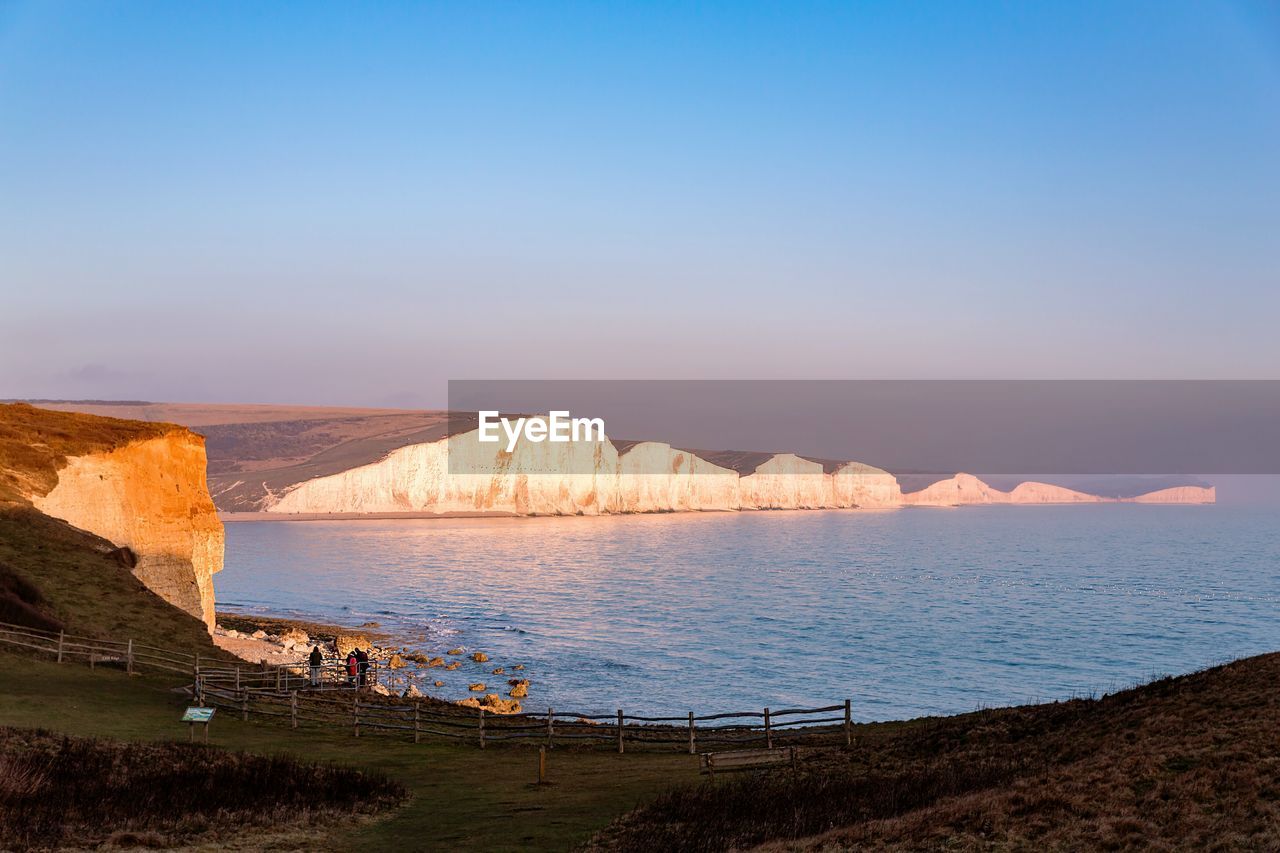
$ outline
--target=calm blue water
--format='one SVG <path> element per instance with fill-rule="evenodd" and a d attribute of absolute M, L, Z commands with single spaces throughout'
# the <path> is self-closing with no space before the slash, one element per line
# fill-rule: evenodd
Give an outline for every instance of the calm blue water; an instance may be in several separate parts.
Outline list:
<path fill-rule="evenodd" d="M 851 697 L 857 719 L 901 718 L 1114 690 L 1159 674 L 1180 673 L 1233 658 L 1280 648 L 1280 517 L 1274 509 L 1113 505 L 864 512 L 793 512 L 531 519 L 237 523 L 227 525 L 226 570 L 215 578 L 220 605 L 355 624 L 375 620 L 412 646 L 434 654 L 458 645 L 490 654 L 491 663 L 428 673 L 448 684 L 429 693 L 460 699 L 472 680 L 506 686 L 488 670 L 523 662 L 532 684 L 526 706 L 587 712 L 686 713 L 833 703 Z"/>

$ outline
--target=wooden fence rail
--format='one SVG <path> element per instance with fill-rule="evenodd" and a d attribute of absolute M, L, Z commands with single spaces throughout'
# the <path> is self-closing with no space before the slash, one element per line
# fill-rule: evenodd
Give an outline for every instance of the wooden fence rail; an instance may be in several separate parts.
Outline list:
<path fill-rule="evenodd" d="M 367 734 L 413 738 L 416 744 L 424 734 L 472 743 L 483 749 L 492 742 L 528 742 L 545 749 L 574 745 L 608 745 L 622 755 L 629 749 L 678 748 L 691 754 L 718 747 L 794 745 L 799 743 L 852 744 L 851 701 L 821 707 L 753 710 L 677 716 L 628 715 L 622 708 L 611 714 L 580 713 L 549 708 L 543 713 L 498 714 L 436 700 L 416 701 L 394 697 L 372 702 L 342 664 L 327 664 L 320 668 L 320 686 L 313 685 L 308 664 L 254 665 L 237 666 L 219 659 L 202 661 L 200 656 L 126 641 L 99 639 L 45 631 L 0 622 L 0 643 L 47 654 L 59 663 L 82 660 L 91 667 L 105 664 L 121 667 L 131 674 L 143 669 L 177 673 L 191 679 L 188 690 L 198 703 L 225 709 L 247 721 L 254 717 L 287 720 L 291 729 L 314 726 L 349 730 L 355 738 Z M 381 671 L 372 661 L 363 686 L 377 685 Z"/>

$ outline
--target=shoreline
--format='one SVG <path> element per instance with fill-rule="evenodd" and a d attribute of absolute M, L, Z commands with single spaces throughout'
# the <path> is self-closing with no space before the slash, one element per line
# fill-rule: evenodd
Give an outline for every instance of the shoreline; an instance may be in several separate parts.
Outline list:
<path fill-rule="evenodd" d="M 305 667 L 311 646 L 320 646 L 327 665 L 341 664 L 347 647 L 365 648 L 384 673 L 383 680 L 370 688 L 372 692 L 391 697 L 432 699 L 464 707 L 482 708 L 496 714 L 520 713 L 530 685 L 524 662 L 494 662 L 485 652 L 456 645 L 446 651 L 428 654 L 372 621 L 352 628 L 310 619 L 257 614 L 243 614 L 222 610 L 216 612 L 216 628 L 211 637 L 220 648 L 252 664 L 268 663 L 286 666 Z M 305 642 L 292 649 L 283 644 L 284 639 L 305 634 Z"/>
<path fill-rule="evenodd" d="M 536 517 L 501 511 L 489 511 L 436 513 L 421 511 L 362 513 L 349 512 L 339 513 L 277 513 L 265 511 L 237 512 L 228 512 L 218 511 L 218 520 L 224 523 L 267 521 L 325 521 L 358 520 L 470 519 L 519 518 Z"/>
<path fill-rule="evenodd" d="M 786 513 L 814 513 L 818 512 L 861 513 L 893 512 L 903 510 L 952 510 L 976 508 L 1068 507 L 1110 505 L 1207 507 L 1217 505 L 1210 501 L 1141 501 L 1130 498 L 1105 498 L 1097 501 L 1040 501 L 1020 503 L 908 504 L 872 507 L 809 507 L 750 509 L 720 509 L 663 511 L 556 514 L 525 514 L 503 511 L 488 511 L 436 513 L 421 511 L 358 513 L 354 512 L 330 513 L 279 513 L 267 511 L 237 512 L 218 512 L 218 520 L 225 524 L 257 522 L 297 522 L 383 520 L 465 520 L 532 519 L 619 518 L 646 516 L 680 516 Z"/>

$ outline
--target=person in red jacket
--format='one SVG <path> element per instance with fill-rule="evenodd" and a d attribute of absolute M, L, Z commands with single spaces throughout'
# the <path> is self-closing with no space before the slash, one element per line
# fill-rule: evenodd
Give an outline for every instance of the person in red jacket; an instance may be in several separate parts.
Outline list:
<path fill-rule="evenodd" d="M 357 655 L 353 648 L 348 654 L 346 658 L 346 666 L 349 686 L 356 686 L 357 677 L 359 672 Z"/>

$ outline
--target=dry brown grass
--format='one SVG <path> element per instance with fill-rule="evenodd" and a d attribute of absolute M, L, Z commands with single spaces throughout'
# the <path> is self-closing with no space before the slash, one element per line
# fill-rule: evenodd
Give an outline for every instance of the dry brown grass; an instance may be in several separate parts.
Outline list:
<path fill-rule="evenodd" d="M 17 850 L 91 847 L 106 842 L 116 846 L 166 847 L 226 838 L 253 826 L 278 831 L 315 822 L 371 814 L 399 803 L 406 795 L 402 786 L 383 776 L 335 766 L 306 763 L 286 755 L 266 756 L 179 743 L 133 743 L 66 736 L 35 730 L 0 728 L 0 848 Z"/>
<path fill-rule="evenodd" d="M 796 777 L 783 771 L 676 790 L 619 821 L 594 841 L 597 850 L 727 850 L 763 845 L 770 850 L 919 849 L 977 850 L 996 849 L 1168 849 L 1227 850 L 1280 848 L 1280 655 L 1265 655 L 1179 678 L 1166 679 L 1099 699 L 1010 708 L 926 721 L 902 732 L 862 741 L 851 749 L 810 754 Z"/>
<path fill-rule="evenodd" d="M 12 568 L 0 561 L 0 622 L 51 632 L 63 630 L 64 624 L 50 613 L 51 605 L 35 585 Z"/>
<path fill-rule="evenodd" d="M 67 457 L 114 449 L 136 440 L 155 437 L 184 428 L 165 423 L 147 423 L 39 408 L 23 403 L 0 404 L 0 501 L 21 501 L 26 494 L 46 494 L 57 482 L 57 472 L 65 463 Z"/>

